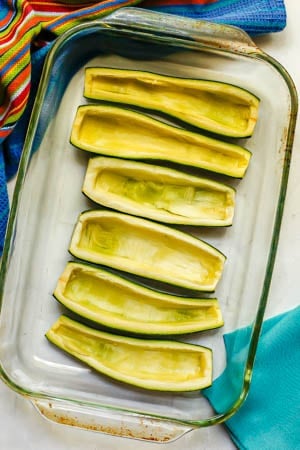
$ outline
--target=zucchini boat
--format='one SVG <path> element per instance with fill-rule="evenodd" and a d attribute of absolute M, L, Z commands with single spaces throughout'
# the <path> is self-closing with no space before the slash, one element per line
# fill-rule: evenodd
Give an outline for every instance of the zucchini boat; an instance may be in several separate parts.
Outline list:
<path fill-rule="evenodd" d="M 81 214 L 74 230 L 69 249 L 70 253 L 79 259 L 103 265 L 144 277 L 195 290 L 213 292 L 221 276 L 225 260 L 225 256 L 216 249 L 203 241 L 184 232 L 176 230 L 167 226 L 132 216 L 115 212 L 99 210 L 91 210 Z"/>
<path fill-rule="evenodd" d="M 96 157 L 89 160 L 82 190 L 85 195 L 97 203 L 116 210 L 166 223 L 177 224 L 209 226 L 228 226 L 232 224 L 235 201 L 235 190 L 227 185 L 204 178 L 197 177 L 172 169 L 133 161 L 123 160 L 116 158 Z"/>
<path fill-rule="evenodd" d="M 46 338 L 52 343 L 69 354 L 90 366 L 97 371 L 116 380 L 146 389 L 164 391 L 178 391 L 176 392 L 199 390 L 212 385 L 212 353 L 210 349 L 196 345 L 173 341 L 153 340 L 146 340 L 121 336 L 93 329 L 75 321 L 65 316 L 61 316 L 46 333 Z"/>
<path fill-rule="evenodd" d="M 114 106 L 92 104 L 80 106 L 77 110 L 75 118 L 73 122 L 70 140 L 73 145 L 83 150 L 104 155 L 138 160 L 143 159 L 164 160 L 197 167 L 211 171 L 239 178 L 243 177 L 248 166 L 251 155 L 249 151 L 235 144 L 225 142 L 167 124 L 143 114 Z"/>
<path fill-rule="evenodd" d="M 223 325 L 222 315 L 217 299 L 189 299 L 161 293 L 144 287 L 104 270 L 76 262 L 68 262 L 57 284 L 54 294 L 55 298 L 66 307 L 80 316 L 93 321 L 104 326 L 128 332 L 149 335 L 176 335 L 217 328 Z"/>
<path fill-rule="evenodd" d="M 178 78 L 149 72 L 109 68 L 87 68 L 85 72 L 84 92 L 85 98 L 96 99 L 132 105 L 162 112 L 195 126 L 217 134 L 238 138 L 251 136 L 258 118 L 259 99 L 254 95 L 246 90 L 228 83 L 199 79 Z"/>

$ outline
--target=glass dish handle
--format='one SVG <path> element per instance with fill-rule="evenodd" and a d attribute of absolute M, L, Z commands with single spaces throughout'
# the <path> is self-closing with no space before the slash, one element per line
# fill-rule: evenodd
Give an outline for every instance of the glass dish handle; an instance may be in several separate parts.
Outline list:
<path fill-rule="evenodd" d="M 240 53 L 256 53 L 261 51 L 252 40 L 248 34 L 238 27 L 210 22 L 203 20 L 197 20 L 169 14 L 160 15 L 159 13 L 139 8 L 122 8 L 116 11 L 104 19 L 104 22 L 125 28 L 129 26 L 131 30 L 135 29 L 141 31 L 158 32 L 160 36 L 165 34 L 169 36 L 171 35 L 177 38 L 182 38 L 201 43 L 206 46 L 224 50 L 228 50 Z"/>
<path fill-rule="evenodd" d="M 84 410 L 80 406 L 73 403 L 43 399 L 36 399 L 31 401 L 42 416 L 47 419 L 60 424 L 72 426 L 87 430 L 105 433 L 111 435 L 161 443 L 172 441 L 180 437 L 195 428 L 190 426 L 153 417 L 139 415 L 132 413 L 119 411 L 112 409 L 104 409 L 90 407 L 90 408 L 85 407 Z"/>

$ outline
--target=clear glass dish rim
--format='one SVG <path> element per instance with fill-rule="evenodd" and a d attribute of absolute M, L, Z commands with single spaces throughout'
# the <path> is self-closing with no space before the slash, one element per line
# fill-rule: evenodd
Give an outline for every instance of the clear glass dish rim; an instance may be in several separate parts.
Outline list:
<path fill-rule="evenodd" d="M 237 412 L 244 402 L 249 391 L 257 349 L 269 292 L 276 255 L 286 195 L 298 106 L 297 92 L 292 79 L 284 67 L 276 60 L 255 46 L 250 38 L 241 45 L 237 42 L 232 41 L 232 46 L 228 44 L 222 48 L 218 42 L 201 40 L 201 36 L 192 35 L 188 40 L 184 37 L 172 38 L 173 45 L 192 46 L 193 50 L 204 48 L 238 54 L 251 58 L 261 59 L 271 65 L 280 75 L 286 84 L 290 94 L 291 102 L 290 120 L 286 136 L 286 144 L 284 150 L 284 163 L 282 171 L 281 182 L 270 248 L 262 292 L 258 304 L 258 309 L 252 330 L 242 389 L 238 398 L 227 411 L 202 420 L 186 420 L 171 418 L 150 413 L 144 414 L 128 409 L 99 404 L 83 403 L 71 398 L 55 397 L 36 392 L 27 391 L 13 382 L 7 375 L 3 369 L 0 360 L 0 375 L 2 380 L 13 390 L 34 401 L 43 400 L 71 403 L 81 407 L 85 405 L 90 408 L 98 408 L 125 414 L 132 414 L 190 426 L 194 428 L 209 426 L 219 424 L 227 420 Z M 46 58 L 39 86 L 31 116 L 25 140 L 16 180 L 7 228 L 0 270 L 0 314 L 1 310 L 6 273 L 13 241 L 20 194 L 29 162 L 32 145 L 39 117 L 43 104 L 44 97 L 57 52 L 65 42 L 76 34 L 88 29 L 97 28 L 113 27 L 109 16 L 105 19 L 77 25 L 57 39 Z M 221 29 L 229 32 L 233 31 L 233 38 L 236 39 L 236 34 L 246 40 L 249 36 L 241 30 L 222 24 Z M 203 21 L 197 21 L 201 26 L 201 22 L 210 25 L 212 33 L 220 31 L 219 25 Z M 145 16 L 156 14 L 163 16 L 169 16 L 165 14 L 142 11 Z M 150 26 L 143 27 L 149 33 L 158 32 Z M 138 10 L 138 8 L 127 8 L 131 11 Z M 188 24 L 191 19 L 184 19 Z M 168 38 L 167 32 L 164 39 Z M 139 27 L 137 32 L 141 33 Z M 156 33 L 155 38 L 159 38 Z"/>

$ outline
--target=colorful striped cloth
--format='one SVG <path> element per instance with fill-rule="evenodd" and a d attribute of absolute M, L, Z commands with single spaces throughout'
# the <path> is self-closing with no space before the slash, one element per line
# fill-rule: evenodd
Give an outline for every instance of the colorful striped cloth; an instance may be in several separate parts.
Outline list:
<path fill-rule="evenodd" d="M 0 0 L 0 145 L 0 254 L 2 253 L 4 236 L 9 208 L 6 183 L 16 173 L 30 113 L 44 58 L 51 44 L 47 43 L 73 26 L 81 22 L 102 17 L 121 7 L 136 6 L 183 16 L 231 24 L 242 28 L 250 34 L 256 34 L 280 31 L 286 26 L 286 16 L 283 0 L 117 0 L 107 0 L 96 2 L 69 0 L 62 1 L 40 0 Z"/>

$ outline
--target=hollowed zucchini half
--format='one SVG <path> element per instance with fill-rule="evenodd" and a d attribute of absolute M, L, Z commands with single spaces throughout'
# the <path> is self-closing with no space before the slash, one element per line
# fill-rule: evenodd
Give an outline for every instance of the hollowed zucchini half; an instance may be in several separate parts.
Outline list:
<path fill-rule="evenodd" d="M 222 315 L 217 299 L 193 299 L 164 294 L 141 286 L 102 269 L 75 262 L 69 262 L 59 279 L 54 294 L 55 298 L 66 307 L 80 316 L 107 327 L 129 332 L 147 335 L 178 335 L 216 328 L 223 325 Z"/>
<path fill-rule="evenodd" d="M 213 292 L 221 276 L 225 260 L 225 256 L 216 249 L 205 242 L 184 232 L 147 220 L 115 212 L 99 210 L 91 210 L 81 214 L 75 227 L 69 249 L 70 253 L 79 259 L 107 266 L 144 277 L 195 290 Z"/>
<path fill-rule="evenodd" d="M 222 135 L 241 138 L 252 136 L 258 117 L 259 99 L 249 91 L 234 85 L 222 82 L 208 80 L 173 77 L 144 71 L 107 68 L 87 68 L 85 72 L 84 95 L 88 98 L 133 105 L 158 111 L 170 115 L 197 127 Z"/>
<path fill-rule="evenodd" d="M 166 223 L 207 226 L 228 226 L 232 224 L 235 202 L 235 190 L 227 185 L 204 178 L 197 177 L 169 168 L 116 158 L 96 157 L 89 160 L 82 190 L 84 194 L 97 203 L 116 210 Z"/>
<path fill-rule="evenodd" d="M 204 389 L 212 384 L 212 353 L 210 349 L 196 345 L 166 340 L 146 340 L 115 335 L 88 327 L 65 316 L 61 316 L 46 333 L 47 339 L 52 343 L 69 354 L 101 373 L 116 380 L 146 389 L 164 391 L 190 391 Z"/>
<path fill-rule="evenodd" d="M 139 160 L 145 159 L 170 161 L 185 165 L 192 166 L 242 179 L 249 164 L 251 153 L 243 147 L 206 136 L 167 124 L 144 114 L 109 105 L 97 105 L 91 104 L 78 107 L 72 127 L 70 142 L 80 149 L 108 156 Z"/>

